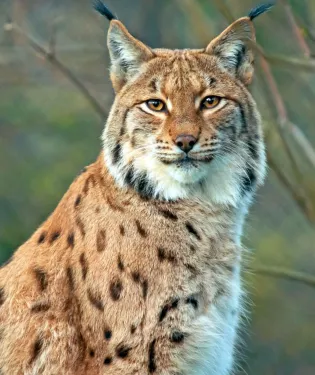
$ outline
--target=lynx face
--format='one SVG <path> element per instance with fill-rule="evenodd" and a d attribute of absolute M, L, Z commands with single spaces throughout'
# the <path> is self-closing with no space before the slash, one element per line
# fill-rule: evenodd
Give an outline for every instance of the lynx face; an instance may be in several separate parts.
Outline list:
<path fill-rule="evenodd" d="M 112 21 L 108 38 L 108 42 L 112 63 L 111 75 L 116 97 L 103 137 L 107 165 L 117 182 L 122 186 L 132 186 L 143 196 L 171 200 L 199 196 L 204 193 L 210 201 L 235 205 L 241 196 L 250 194 L 256 185 L 262 181 L 264 172 L 264 153 L 259 116 L 254 102 L 246 86 L 251 82 L 253 71 L 252 65 L 253 56 L 243 39 L 254 39 L 252 24 L 248 18 L 238 20 L 203 50 L 152 50 L 131 36 L 119 21 Z"/>

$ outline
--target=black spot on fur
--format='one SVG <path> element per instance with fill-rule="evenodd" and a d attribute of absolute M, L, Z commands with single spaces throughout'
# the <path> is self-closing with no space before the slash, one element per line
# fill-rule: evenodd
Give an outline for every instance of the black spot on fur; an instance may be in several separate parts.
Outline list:
<path fill-rule="evenodd" d="M 121 224 L 119 227 L 120 233 L 123 237 L 125 234 L 125 229 L 123 225 Z"/>
<path fill-rule="evenodd" d="M 185 224 L 188 231 L 190 233 L 200 241 L 201 239 L 200 235 L 199 234 L 195 228 L 193 227 L 191 223 L 187 222 L 185 223 L 187 224 Z"/>
<path fill-rule="evenodd" d="M 0 291 L 0 306 L 3 305 L 3 304 L 5 300 L 5 297 L 4 290 L 1 286 Z"/>
<path fill-rule="evenodd" d="M 131 348 L 124 345 L 119 345 L 116 349 L 116 355 L 121 358 L 126 358 L 128 355 L 131 349 Z"/>
<path fill-rule="evenodd" d="M 92 305 L 97 309 L 101 311 L 104 311 L 104 306 L 102 301 L 100 297 L 100 296 L 97 295 L 93 293 L 92 292 L 89 288 L 87 291 L 88 297 L 89 300 Z"/>
<path fill-rule="evenodd" d="M 131 274 L 134 281 L 135 282 L 137 283 L 140 282 L 140 276 L 139 272 L 132 272 L 132 274 Z"/>
<path fill-rule="evenodd" d="M 69 247 L 73 248 L 74 246 L 74 239 L 75 241 L 74 233 L 72 232 L 68 234 L 67 241 Z"/>
<path fill-rule="evenodd" d="M 198 300 L 194 297 L 191 296 L 187 298 L 186 301 L 187 304 L 191 304 L 194 308 L 194 309 L 198 309 Z"/>
<path fill-rule="evenodd" d="M 149 88 L 153 90 L 152 91 L 156 92 L 157 90 L 157 80 L 155 77 L 154 80 L 153 78 L 149 84 Z"/>
<path fill-rule="evenodd" d="M 70 292 L 71 291 L 73 291 L 75 287 L 74 283 L 74 279 L 73 272 L 71 267 L 67 267 L 66 269 L 67 279 Z"/>
<path fill-rule="evenodd" d="M 111 281 L 110 288 L 110 293 L 111 297 L 114 301 L 118 301 L 120 299 L 121 293 L 123 289 L 122 282 L 120 280 L 116 280 L 112 282 Z"/>
<path fill-rule="evenodd" d="M 78 195 L 75 201 L 75 204 L 74 205 L 76 209 L 79 205 L 81 201 L 81 195 Z"/>
<path fill-rule="evenodd" d="M 159 209 L 159 212 L 167 219 L 174 220 L 172 221 L 177 221 L 178 219 L 177 215 L 176 215 L 170 211 L 165 209 Z"/>
<path fill-rule="evenodd" d="M 146 299 L 148 291 L 148 281 L 146 280 L 142 280 L 142 286 L 143 298 Z"/>
<path fill-rule="evenodd" d="M 144 173 L 139 176 L 138 175 L 136 189 L 142 198 L 149 199 L 153 197 L 154 189 L 151 183 L 150 182 L 148 177 L 146 173 Z"/>
<path fill-rule="evenodd" d="M 81 266 L 82 276 L 83 281 L 87 280 L 86 279 L 87 274 L 88 270 L 87 260 L 86 259 L 84 251 L 80 256 L 79 261 Z"/>
<path fill-rule="evenodd" d="M 192 245 L 190 245 L 190 248 L 191 252 L 195 253 L 196 252 L 196 248 Z"/>
<path fill-rule="evenodd" d="M 180 343 L 184 340 L 185 336 L 186 335 L 182 332 L 178 331 L 174 331 L 171 335 L 170 337 L 170 341 L 176 343 Z"/>
<path fill-rule="evenodd" d="M 112 337 L 112 331 L 108 329 L 105 329 L 104 334 L 104 336 L 106 340 L 110 340 Z"/>
<path fill-rule="evenodd" d="M 48 311 L 50 309 L 51 305 L 47 302 L 35 302 L 31 307 L 31 312 L 35 313 L 44 312 Z"/>
<path fill-rule="evenodd" d="M 155 354 L 155 347 L 156 339 L 155 339 L 150 343 L 149 350 L 149 360 L 148 367 L 149 373 L 154 373 L 156 371 Z"/>
<path fill-rule="evenodd" d="M 90 349 L 89 354 L 91 358 L 92 356 L 92 359 L 95 355 L 95 351 L 92 349 Z"/>
<path fill-rule="evenodd" d="M 132 186 L 133 185 L 134 175 L 134 171 L 132 166 L 131 166 L 128 171 L 125 177 L 125 182 L 128 186 Z"/>
<path fill-rule="evenodd" d="M 137 328 L 134 324 L 132 326 L 131 324 L 130 333 L 133 334 L 134 334 Z"/>
<path fill-rule="evenodd" d="M 46 273 L 41 269 L 34 269 L 35 276 L 38 282 L 40 290 L 43 291 L 47 288 L 48 284 L 47 277 Z"/>
<path fill-rule="evenodd" d="M 104 364 L 106 365 L 110 365 L 112 362 L 112 357 L 106 357 L 104 360 Z"/>
<path fill-rule="evenodd" d="M 112 160 L 113 164 L 117 164 L 121 158 L 122 157 L 121 152 L 122 154 L 122 151 L 120 143 L 117 143 L 113 150 L 112 155 Z"/>
<path fill-rule="evenodd" d="M 198 272 L 196 268 L 196 267 L 193 266 L 193 265 L 186 263 L 184 265 L 195 277 L 198 273 Z"/>
<path fill-rule="evenodd" d="M 49 243 L 50 241 L 50 245 L 51 244 L 57 240 L 60 236 L 61 232 L 59 231 L 54 231 L 50 236 Z"/>
<path fill-rule="evenodd" d="M 268 11 L 275 5 L 275 1 L 264 4 L 259 5 L 251 10 L 248 16 L 250 19 L 251 20 L 255 19 L 255 18 L 264 13 Z"/>
<path fill-rule="evenodd" d="M 47 232 L 45 231 L 41 233 L 38 239 L 38 244 L 44 243 L 46 239 Z"/>
<path fill-rule="evenodd" d="M 124 268 L 124 264 L 122 260 L 120 255 L 118 255 L 118 267 L 120 271 L 124 271 L 125 267 Z"/>
<path fill-rule="evenodd" d="M 158 258 L 160 261 L 161 262 L 165 260 L 166 258 L 165 251 L 164 249 L 159 247 L 157 250 L 158 252 Z"/>
<path fill-rule="evenodd" d="M 84 225 L 82 221 L 78 216 L 76 219 L 76 224 L 78 227 L 81 235 L 84 239 L 86 233 L 85 230 L 85 229 Z"/>
<path fill-rule="evenodd" d="M 29 362 L 29 364 L 32 364 L 37 358 L 42 350 L 43 346 L 43 340 L 40 338 L 38 338 L 35 342 L 32 349 L 32 354 L 31 358 Z"/>
<path fill-rule="evenodd" d="M 147 237 L 147 233 L 145 229 L 144 229 L 139 221 L 140 220 L 136 220 L 135 222 L 137 229 L 137 230 L 141 237 L 145 237 L 143 238 Z"/>
<path fill-rule="evenodd" d="M 104 230 L 100 230 L 97 235 L 97 242 L 96 240 L 97 250 L 99 252 L 101 252 L 105 250 L 106 240 L 106 232 Z"/>
<path fill-rule="evenodd" d="M 86 195 L 88 192 L 91 184 L 93 188 L 94 186 L 95 188 L 96 180 L 95 182 L 95 177 L 93 175 L 89 175 L 86 180 L 83 188 L 83 193 Z"/>
<path fill-rule="evenodd" d="M 176 298 L 174 299 L 168 303 L 164 305 L 160 313 L 159 318 L 159 322 L 162 322 L 165 318 L 167 314 L 170 310 L 175 309 L 178 307 L 179 299 L 180 298 Z"/>
<path fill-rule="evenodd" d="M 106 199 L 108 204 L 113 211 L 125 212 L 124 208 L 117 204 L 108 196 Z"/>

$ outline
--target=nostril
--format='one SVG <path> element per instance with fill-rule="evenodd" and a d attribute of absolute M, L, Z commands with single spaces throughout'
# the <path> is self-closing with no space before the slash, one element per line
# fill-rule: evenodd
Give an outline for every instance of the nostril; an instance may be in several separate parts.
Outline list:
<path fill-rule="evenodd" d="M 192 149 L 197 142 L 197 140 L 194 136 L 190 135 L 183 134 L 181 135 L 180 135 L 176 138 L 175 143 L 177 146 L 179 148 L 183 151 L 187 153 Z"/>

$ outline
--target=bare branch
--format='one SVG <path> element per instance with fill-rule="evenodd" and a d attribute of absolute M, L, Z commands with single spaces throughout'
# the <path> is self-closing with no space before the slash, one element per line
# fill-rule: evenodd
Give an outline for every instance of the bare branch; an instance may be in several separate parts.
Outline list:
<path fill-rule="evenodd" d="M 245 270 L 252 272 L 252 273 L 270 277 L 285 279 L 292 281 L 299 282 L 312 287 L 315 287 L 315 277 L 302 272 L 300 272 L 288 269 L 272 266 L 256 265 L 258 266 L 249 267 Z"/>
<path fill-rule="evenodd" d="M 13 22 L 5 26 L 5 30 L 10 31 L 12 30 L 25 39 L 33 50 L 41 56 L 55 68 L 56 68 L 77 88 L 83 95 L 90 104 L 95 111 L 101 118 L 103 120 L 107 117 L 107 113 L 94 97 L 93 97 L 89 91 L 77 76 L 65 65 L 61 61 L 57 59 L 55 55 L 51 53 L 31 36 L 17 25 Z"/>
<path fill-rule="evenodd" d="M 286 16 L 295 36 L 299 46 L 302 52 L 306 57 L 310 57 L 311 55 L 310 49 L 307 44 L 297 23 L 293 13 L 291 7 L 287 2 L 287 0 L 280 0 L 285 11 Z"/>

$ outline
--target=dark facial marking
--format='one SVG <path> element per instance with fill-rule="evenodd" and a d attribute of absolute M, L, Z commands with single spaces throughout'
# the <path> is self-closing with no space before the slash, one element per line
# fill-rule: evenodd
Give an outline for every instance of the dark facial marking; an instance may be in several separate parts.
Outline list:
<path fill-rule="evenodd" d="M 40 354 L 41 351 L 43 347 L 43 340 L 40 338 L 38 338 L 35 342 L 33 346 L 31 360 L 30 358 L 29 364 L 31 365 L 36 359 Z"/>
<path fill-rule="evenodd" d="M 122 260 L 120 255 L 118 255 L 118 267 L 120 271 L 124 271 L 125 268 Z"/>
<path fill-rule="evenodd" d="M 81 266 L 82 276 L 83 281 L 87 280 L 86 279 L 87 274 L 88 270 L 87 260 L 86 259 L 84 251 L 80 256 L 79 261 Z"/>
<path fill-rule="evenodd" d="M 178 308 L 179 298 L 175 298 L 170 302 L 164 305 L 160 313 L 159 318 L 159 322 L 162 322 L 165 318 L 167 314 L 170 310 Z"/>
<path fill-rule="evenodd" d="M 170 341 L 176 343 L 180 343 L 184 340 L 185 336 L 186 335 L 182 332 L 178 331 L 174 331 L 171 335 L 170 337 Z"/>
<path fill-rule="evenodd" d="M 185 224 L 188 231 L 190 233 L 200 241 L 201 239 L 200 235 L 199 234 L 196 230 L 192 225 L 191 223 L 187 222 L 185 223 L 187 224 Z"/>
<path fill-rule="evenodd" d="M 133 185 L 134 173 L 133 167 L 131 166 L 128 171 L 125 177 L 125 182 L 128 186 L 132 186 Z"/>
<path fill-rule="evenodd" d="M 193 265 L 186 263 L 184 265 L 192 274 L 196 276 L 198 273 L 197 269 Z"/>
<path fill-rule="evenodd" d="M 191 304 L 194 308 L 194 309 L 198 309 L 198 300 L 194 297 L 191 296 L 187 298 L 186 301 L 187 304 Z"/>
<path fill-rule="evenodd" d="M 57 240 L 59 238 L 61 233 L 59 232 L 61 231 L 54 231 L 50 236 L 49 243 L 51 244 Z"/>
<path fill-rule="evenodd" d="M 153 92 L 156 92 L 157 90 L 157 80 L 155 77 L 149 84 L 149 88 L 152 89 Z"/>
<path fill-rule="evenodd" d="M 46 239 L 47 232 L 45 231 L 41 233 L 38 239 L 38 244 L 44 243 Z"/>
<path fill-rule="evenodd" d="M 84 238 L 86 233 L 85 230 L 84 224 L 83 223 L 79 217 L 76 217 L 76 224 L 78 227 L 82 237 Z"/>
<path fill-rule="evenodd" d="M 126 358 L 128 355 L 131 349 L 131 348 L 124 345 L 119 345 L 116 349 L 116 355 L 120 358 Z"/>
<path fill-rule="evenodd" d="M 104 365 L 110 365 L 112 362 L 112 357 L 106 357 L 104 360 Z"/>
<path fill-rule="evenodd" d="M 254 171 L 252 167 L 249 166 L 246 170 L 246 174 L 243 177 L 241 186 L 243 194 L 250 193 L 252 192 L 255 186 L 256 180 L 257 179 Z"/>
<path fill-rule="evenodd" d="M 139 221 L 140 220 L 136 220 L 135 222 L 136 224 L 137 230 L 141 237 L 145 238 L 146 236 L 147 238 L 147 233 L 145 229 L 142 226 Z"/>
<path fill-rule="evenodd" d="M 146 173 L 141 174 L 143 175 L 138 176 L 137 181 L 136 189 L 142 198 L 146 199 L 150 199 L 153 195 L 154 191 L 154 189 L 152 185 L 149 181 L 149 179 Z"/>
<path fill-rule="evenodd" d="M 176 215 L 170 211 L 165 209 L 159 209 L 159 213 L 165 217 L 167 219 L 174 220 L 172 221 L 177 221 L 178 219 L 177 215 Z"/>
<path fill-rule="evenodd" d="M 46 289 L 48 285 L 47 276 L 45 272 L 41 269 L 34 269 L 34 273 L 39 285 L 39 287 L 42 292 Z"/>
<path fill-rule="evenodd" d="M 112 155 L 112 160 L 113 164 L 117 164 L 119 160 L 120 160 L 122 156 L 121 154 L 122 152 L 120 143 L 117 143 L 113 150 Z"/>
<path fill-rule="evenodd" d="M 112 336 L 112 331 L 108 329 L 105 329 L 104 334 L 104 336 L 106 340 L 110 340 Z"/>
<path fill-rule="evenodd" d="M 74 241 L 75 237 L 74 236 L 74 232 L 72 232 L 68 234 L 67 241 L 69 247 L 74 248 Z"/>
<path fill-rule="evenodd" d="M 68 285 L 70 291 L 73 291 L 75 287 L 74 283 L 74 279 L 73 272 L 71 267 L 67 267 L 66 270 Z"/>
<path fill-rule="evenodd" d="M 254 160 L 257 160 L 258 158 L 258 153 L 257 146 L 253 140 L 251 139 L 250 138 L 247 142 L 250 153 Z"/>
<path fill-rule="evenodd" d="M 100 230 L 97 235 L 97 251 L 100 252 L 104 251 L 105 250 L 106 240 L 106 234 L 104 230 Z"/>
<path fill-rule="evenodd" d="M 123 237 L 125 234 L 125 229 L 123 225 L 121 224 L 119 227 L 120 233 Z"/>
<path fill-rule="evenodd" d="M 89 289 L 87 290 L 88 298 L 89 300 L 92 305 L 97 309 L 101 311 L 104 311 L 104 306 L 102 301 L 101 300 L 100 296 L 93 294 L 91 290 Z"/>
<path fill-rule="evenodd" d="M 5 300 L 4 290 L 1 286 L 0 291 L 0 306 L 3 305 L 3 304 Z"/>
<path fill-rule="evenodd" d="M 74 207 L 77 208 L 79 205 L 81 201 L 81 195 L 78 195 L 75 201 Z"/>
<path fill-rule="evenodd" d="M 110 294 L 113 301 L 117 301 L 120 299 L 121 293 L 123 289 L 122 282 L 118 279 L 112 282 L 111 281 L 110 288 Z"/>
<path fill-rule="evenodd" d="M 155 339 L 150 343 L 149 350 L 149 362 L 148 367 L 149 373 L 154 373 L 156 371 L 155 354 L 155 347 L 156 339 Z"/>
<path fill-rule="evenodd" d="M 35 313 L 44 312 L 48 311 L 50 309 L 51 305 L 49 303 L 45 302 L 35 302 L 31 307 L 31 312 Z"/>

